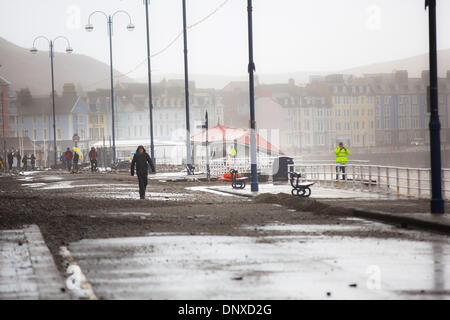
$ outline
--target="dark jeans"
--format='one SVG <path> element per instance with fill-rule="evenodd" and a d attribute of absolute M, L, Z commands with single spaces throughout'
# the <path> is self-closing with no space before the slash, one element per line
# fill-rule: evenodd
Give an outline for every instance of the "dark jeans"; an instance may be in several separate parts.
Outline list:
<path fill-rule="evenodd" d="M 67 168 L 70 173 L 72 169 L 72 160 L 67 160 Z"/>
<path fill-rule="evenodd" d="M 138 176 L 139 188 L 140 197 L 143 198 L 145 197 L 145 193 L 148 182 L 148 177 L 146 172 L 143 173 L 139 172 L 138 171 L 137 176 Z"/>
<path fill-rule="evenodd" d="M 97 168 L 97 160 L 90 160 L 91 162 L 91 171 L 94 172 Z"/>
<path fill-rule="evenodd" d="M 343 172 L 342 173 L 342 180 L 345 180 L 346 179 L 345 170 L 345 165 L 336 165 L 336 180 L 340 179 L 339 178 L 339 171 Z"/>

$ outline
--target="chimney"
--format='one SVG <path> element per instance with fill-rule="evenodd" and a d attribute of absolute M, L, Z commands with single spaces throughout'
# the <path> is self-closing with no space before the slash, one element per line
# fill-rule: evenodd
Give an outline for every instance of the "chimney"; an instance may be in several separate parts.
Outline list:
<path fill-rule="evenodd" d="M 77 93 L 75 85 L 72 83 L 65 83 L 63 87 L 63 97 L 70 96 L 77 96 Z"/>
<path fill-rule="evenodd" d="M 398 70 L 397 72 L 396 70 L 394 77 L 396 82 L 401 83 L 406 83 L 408 80 L 408 71 L 406 70 Z"/>
<path fill-rule="evenodd" d="M 421 78 L 423 83 L 429 84 L 430 80 L 429 71 L 427 70 L 423 70 L 421 74 Z"/>

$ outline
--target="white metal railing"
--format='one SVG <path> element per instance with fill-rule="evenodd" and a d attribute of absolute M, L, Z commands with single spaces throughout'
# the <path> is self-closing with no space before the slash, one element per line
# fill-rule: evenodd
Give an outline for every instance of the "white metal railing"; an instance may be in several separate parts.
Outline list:
<path fill-rule="evenodd" d="M 428 168 L 414 168 L 387 166 L 383 166 L 364 164 L 351 164 L 345 165 L 345 174 L 341 172 L 336 172 L 337 164 L 305 164 L 299 163 L 289 166 L 288 171 L 290 170 L 301 173 L 300 181 L 313 181 L 319 186 L 348 189 L 373 192 L 380 192 L 388 194 L 395 194 L 401 196 L 410 196 L 420 198 L 431 198 L 431 170 Z M 442 171 L 442 194 L 445 199 L 450 199 L 450 169 L 444 168 Z"/>
<path fill-rule="evenodd" d="M 211 176 L 220 176 L 232 169 L 238 170 L 241 173 L 251 173 L 251 163 L 250 158 L 221 158 L 210 160 L 210 170 Z M 257 165 L 258 173 L 265 175 L 272 175 L 273 171 L 274 163 L 279 157 L 257 157 Z M 299 163 L 311 165 L 316 163 L 325 164 L 335 164 L 333 160 L 326 161 L 320 160 L 304 160 L 299 157 L 292 157 L 294 163 Z M 195 163 L 196 171 L 206 172 L 206 160 L 202 159 Z M 370 161 L 362 160 L 353 160 L 348 163 L 355 164 L 368 164 Z"/>
<path fill-rule="evenodd" d="M 211 176 L 221 176 L 225 173 L 232 169 L 238 170 L 241 173 L 247 173 L 251 172 L 251 162 L 250 158 L 221 158 L 219 159 L 214 159 L 209 162 Z M 278 158 L 276 157 L 258 157 L 257 167 L 260 174 L 266 174 L 268 175 L 272 173 L 273 162 Z M 206 160 L 201 160 L 196 162 L 196 171 L 201 171 L 206 172 Z"/>

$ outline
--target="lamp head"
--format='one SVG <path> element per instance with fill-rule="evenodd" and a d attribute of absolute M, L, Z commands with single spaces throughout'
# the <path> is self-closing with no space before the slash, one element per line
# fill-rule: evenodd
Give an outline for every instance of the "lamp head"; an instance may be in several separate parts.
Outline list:
<path fill-rule="evenodd" d="M 93 25 L 89 23 L 89 25 L 88 23 L 85 27 L 85 30 L 88 32 L 92 32 L 94 30 L 94 26 Z"/>
<path fill-rule="evenodd" d="M 34 47 L 30 49 L 30 51 L 32 54 L 36 54 L 38 51 L 36 47 Z"/>
<path fill-rule="evenodd" d="M 66 48 L 66 53 L 71 54 L 73 52 L 73 48 L 69 46 Z"/>
<path fill-rule="evenodd" d="M 135 25 L 133 23 L 129 23 L 127 26 L 127 30 L 129 31 L 133 31 L 135 29 Z"/>

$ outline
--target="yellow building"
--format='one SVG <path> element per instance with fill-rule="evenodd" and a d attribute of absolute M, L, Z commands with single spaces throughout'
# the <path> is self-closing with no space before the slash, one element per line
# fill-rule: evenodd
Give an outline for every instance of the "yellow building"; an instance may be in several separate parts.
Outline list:
<path fill-rule="evenodd" d="M 370 92 L 370 87 L 362 82 L 354 80 L 350 82 L 333 83 L 331 88 L 332 92 L 332 103 L 334 118 L 334 122 L 336 133 L 336 143 L 341 142 L 350 147 L 370 147 L 375 146 L 375 110 L 374 99 Z"/>
<path fill-rule="evenodd" d="M 89 110 L 88 119 L 88 136 L 90 141 L 99 141 L 104 139 L 108 141 L 110 133 L 108 129 L 110 122 L 108 116 L 109 99 L 105 95 L 101 95 L 97 92 L 89 92 L 88 95 Z"/>

